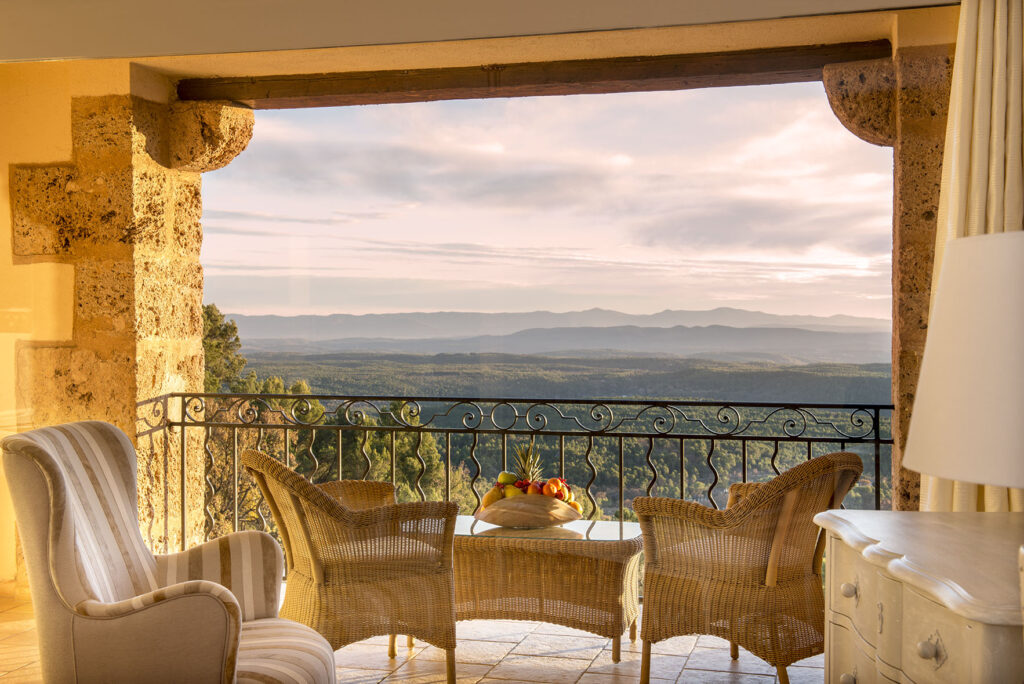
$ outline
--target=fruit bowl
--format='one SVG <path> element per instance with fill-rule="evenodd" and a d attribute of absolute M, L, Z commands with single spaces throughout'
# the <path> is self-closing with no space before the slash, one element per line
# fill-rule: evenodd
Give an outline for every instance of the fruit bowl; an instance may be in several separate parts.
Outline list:
<path fill-rule="evenodd" d="M 534 529 L 550 527 L 580 519 L 581 515 L 571 506 L 556 498 L 542 495 L 526 495 L 500 499 L 473 514 L 475 518 L 484 522 L 504 527 L 524 529 Z"/>

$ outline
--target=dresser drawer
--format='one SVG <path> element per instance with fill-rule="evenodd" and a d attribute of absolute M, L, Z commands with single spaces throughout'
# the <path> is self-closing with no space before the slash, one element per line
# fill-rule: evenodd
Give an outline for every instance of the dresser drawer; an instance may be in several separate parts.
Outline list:
<path fill-rule="evenodd" d="M 940 682 L 961 683 L 971 681 L 971 671 L 972 625 L 969 621 L 947 610 L 939 604 L 905 586 L 902 596 L 902 629 L 900 669 L 914 682 Z"/>
<path fill-rule="evenodd" d="M 903 584 L 879 572 L 877 579 L 876 607 L 877 611 L 877 630 L 876 659 L 897 670 L 901 667 L 902 655 L 902 598 Z"/>
<path fill-rule="evenodd" d="M 873 647 L 877 645 L 879 623 L 878 590 L 878 574 L 876 568 L 870 564 L 856 551 L 830 535 L 828 547 L 827 565 L 829 578 L 828 585 L 829 589 L 828 604 L 830 610 L 849 617 L 857 634 L 865 641 Z"/>
<path fill-rule="evenodd" d="M 827 675 L 826 680 L 827 684 L 873 684 L 888 681 L 877 676 L 874 661 L 870 653 L 871 648 L 853 631 L 838 623 L 831 622 L 827 625 L 828 633 L 828 650 L 826 658 Z"/>

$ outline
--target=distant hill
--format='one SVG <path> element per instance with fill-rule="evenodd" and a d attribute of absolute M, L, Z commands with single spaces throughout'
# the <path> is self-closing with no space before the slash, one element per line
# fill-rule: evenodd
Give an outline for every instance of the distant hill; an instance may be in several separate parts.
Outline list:
<path fill-rule="evenodd" d="M 409 340 L 503 336 L 528 330 L 558 328 L 604 328 L 630 326 L 645 328 L 672 328 L 680 326 L 726 326 L 736 328 L 800 328 L 806 330 L 826 332 L 890 333 L 891 325 L 889 320 L 838 315 L 828 317 L 806 316 L 787 316 L 730 308 L 719 308 L 701 311 L 669 310 L 647 315 L 637 315 L 597 308 L 588 310 L 559 313 L 546 311 L 506 313 L 449 312 L 308 316 L 254 316 L 226 313 L 226 317 L 236 321 L 241 339 L 246 343 L 260 339 L 289 339 L 307 341 L 341 340 L 350 338 Z"/>
<path fill-rule="evenodd" d="M 763 361 L 788 364 L 801 364 L 829 362 L 859 364 L 888 362 L 890 358 L 890 337 L 888 332 L 830 332 L 796 328 L 734 327 L 714 325 L 702 327 L 643 327 L 635 326 L 534 328 L 503 335 L 484 335 L 456 338 L 391 339 L 385 338 L 347 338 L 327 340 L 263 339 L 242 333 L 243 351 L 290 352 L 303 354 L 349 352 L 440 354 L 485 353 L 591 357 L 633 355 L 701 358 L 722 361 Z"/>
<path fill-rule="evenodd" d="M 250 354 L 247 369 L 260 377 L 279 376 L 288 384 L 299 379 L 307 380 L 316 394 L 430 396 L 442 397 L 633 398 L 814 403 L 890 403 L 890 364 L 851 365 L 843 364 L 788 365 L 757 363 L 726 363 L 705 360 L 653 357 L 555 358 L 537 355 L 467 354 L 427 355 L 423 354 L 341 353 L 314 355 L 256 352 Z"/>

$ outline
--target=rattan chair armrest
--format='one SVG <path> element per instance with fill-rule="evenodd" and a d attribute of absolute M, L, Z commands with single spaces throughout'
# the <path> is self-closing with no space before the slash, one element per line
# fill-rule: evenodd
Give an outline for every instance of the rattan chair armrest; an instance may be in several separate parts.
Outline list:
<path fill-rule="evenodd" d="M 733 483 L 728 490 L 728 497 L 727 508 L 731 508 L 744 498 L 748 497 L 760 488 L 766 483 L 752 482 L 741 482 L 739 483 Z"/>
<path fill-rule="evenodd" d="M 338 501 L 347 508 L 361 510 L 395 504 L 395 488 L 391 483 L 374 481 L 352 480 L 341 480 L 322 483 L 315 485 L 323 492 Z"/>
<path fill-rule="evenodd" d="M 349 510 L 339 506 L 336 510 L 322 511 L 339 526 L 348 530 L 354 535 L 363 538 L 370 536 L 399 536 L 419 540 L 436 551 L 434 561 L 451 568 L 455 525 L 459 506 L 452 502 L 410 502 L 359 511 Z M 440 533 L 434 532 L 424 533 L 417 530 L 415 524 L 422 521 L 442 522 L 443 526 Z M 338 542 L 337 536 L 314 538 L 314 544 L 330 545 Z"/>
<path fill-rule="evenodd" d="M 458 512 L 458 505 L 451 502 L 437 502 L 428 501 L 393 504 L 369 509 L 357 510 L 347 509 L 339 504 L 339 508 L 329 512 L 331 516 L 340 523 L 350 527 L 369 527 L 396 522 L 411 522 L 420 520 L 437 519 L 454 520 Z"/>
<path fill-rule="evenodd" d="M 733 527 L 741 523 L 750 508 L 750 498 L 743 499 L 733 507 L 723 510 L 715 509 L 690 501 L 657 497 L 639 497 L 633 500 L 633 507 L 643 528 L 645 519 L 649 520 L 654 517 L 665 516 L 688 521 L 710 529 L 727 528 Z"/>

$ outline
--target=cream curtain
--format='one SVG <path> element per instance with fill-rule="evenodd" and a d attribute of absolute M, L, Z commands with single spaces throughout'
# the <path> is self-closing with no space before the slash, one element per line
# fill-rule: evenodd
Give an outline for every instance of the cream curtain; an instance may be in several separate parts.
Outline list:
<path fill-rule="evenodd" d="M 1024 170 L 1022 166 L 1022 42 L 1024 38 L 1024 0 L 962 0 L 946 136 L 936 242 L 935 277 L 941 266 L 945 242 L 982 234 L 1024 229 Z M 1024 490 L 977 485 L 922 475 L 921 510 L 940 511 L 1024 511 Z M 979 416 L 983 416 L 984 397 L 978 397 Z M 981 350 L 965 350 L 965 353 L 985 353 Z M 1024 315 L 1013 310 L 1006 315 Z"/>

